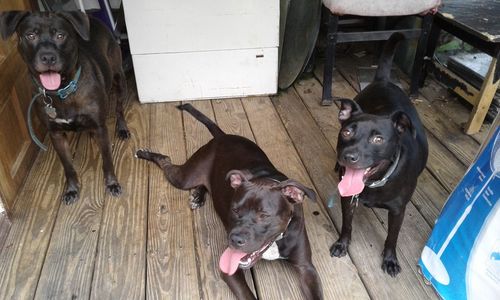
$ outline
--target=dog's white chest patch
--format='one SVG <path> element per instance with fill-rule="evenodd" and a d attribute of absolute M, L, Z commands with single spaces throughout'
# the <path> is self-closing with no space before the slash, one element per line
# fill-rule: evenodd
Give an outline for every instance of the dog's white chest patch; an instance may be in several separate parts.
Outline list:
<path fill-rule="evenodd" d="M 69 124 L 74 120 L 70 119 L 64 119 L 60 118 L 56 118 L 52 121 L 59 124 Z"/>
<path fill-rule="evenodd" d="M 280 255 L 278 246 L 276 242 L 273 242 L 269 248 L 262 254 L 262 258 L 266 260 L 274 260 L 283 258 Z"/>

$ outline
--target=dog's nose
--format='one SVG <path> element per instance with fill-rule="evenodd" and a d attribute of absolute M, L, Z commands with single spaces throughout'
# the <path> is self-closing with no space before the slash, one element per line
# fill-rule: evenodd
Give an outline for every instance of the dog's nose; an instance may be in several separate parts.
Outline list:
<path fill-rule="evenodd" d="M 242 233 L 231 233 L 230 238 L 230 239 L 233 245 L 241 247 L 241 246 L 245 245 L 245 244 L 247 240 L 246 235 Z"/>
<path fill-rule="evenodd" d="M 344 160 L 347 162 L 352 163 L 356 163 L 359 159 L 359 154 L 354 152 L 355 153 L 348 153 L 344 154 Z"/>
<path fill-rule="evenodd" d="M 56 62 L 56 55 L 52 53 L 48 52 L 45 52 L 40 54 L 40 59 L 43 64 L 48 65 L 54 65 Z"/>

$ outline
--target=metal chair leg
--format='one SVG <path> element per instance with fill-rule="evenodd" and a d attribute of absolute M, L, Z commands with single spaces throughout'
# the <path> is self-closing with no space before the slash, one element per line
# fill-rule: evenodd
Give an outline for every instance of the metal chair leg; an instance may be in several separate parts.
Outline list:
<path fill-rule="evenodd" d="M 418 95 L 418 90 L 422 83 L 423 85 L 423 81 L 424 80 L 420 81 L 420 77 L 422 77 L 423 67 L 425 56 L 424 58 L 426 52 L 433 19 L 433 15 L 429 14 L 423 17 L 422 30 L 419 39 L 417 47 L 413 66 L 412 70 L 410 88 L 410 96 L 414 97 Z"/>
<path fill-rule="evenodd" d="M 323 89 L 321 105 L 332 105 L 333 103 L 332 89 L 333 83 L 333 70 L 335 62 L 335 49 L 337 37 L 338 23 L 339 17 L 330 13 L 329 16 L 328 26 L 327 41 L 327 46 L 325 56 L 325 62 L 323 76 Z"/>
<path fill-rule="evenodd" d="M 440 27 L 434 22 L 431 22 L 431 27 L 429 35 L 427 40 L 427 44 L 425 48 L 423 48 L 424 54 L 420 63 L 415 62 L 414 68 L 412 74 L 411 81 L 411 85 L 415 85 L 410 88 L 410 95 L 414 95 L 418 94 L 418 88 L 423 87 L 424 82 L 427 75 L 429 71 L 433 69 L 431 65 L 433 61 L 434 52 L 437 46 L 438 39 L 441 31 Z"/>

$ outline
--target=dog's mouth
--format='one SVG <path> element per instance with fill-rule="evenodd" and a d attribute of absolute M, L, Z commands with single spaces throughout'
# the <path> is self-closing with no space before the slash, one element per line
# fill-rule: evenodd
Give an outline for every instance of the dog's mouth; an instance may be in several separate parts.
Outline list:
<path fill-rule="evenodd" d="M 39 78 L 42 85 L 46 90 L 56 90 L 60 87 L 61 83 L 61 74 L 57 72 L 50 70 L 48 71 L 42 72 L 39 74 Z"/>
<path fill-rule="evenodd" d="M 357 169 L 355 168 L 345 167 L 345 172 L 341 180 L 338 185 L 338 189 L 341 196 L 346 197 L 355 195 L 360 194 L 363 190 L 367 181 L 377 174 L 380 174 L 380 171 L 386 169 L 390 161 L 384 160 L 370 167 Z"/>
<path fill-rule="evenodd" d="M 272 238 L 269 242 L 266 242 L 262 247 L 255 251 L 248 253 L 229 247 L 225 250 L 220 259 L 219 264 L 221 271 L 231 276 L 237 271 L 238 267 L 242 269 L 248 269 L 252 267 L 262 256 L 265 251 L 275 242 L 276 238 Z"/>

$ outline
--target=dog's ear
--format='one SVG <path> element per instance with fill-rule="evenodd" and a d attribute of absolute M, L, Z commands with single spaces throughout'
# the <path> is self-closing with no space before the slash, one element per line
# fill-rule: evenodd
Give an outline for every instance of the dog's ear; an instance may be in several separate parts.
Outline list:
<path fill-rule="evenodd" d="M 225 179 L 230 181 L 230 185 L 235 189 L 239 187 L 242 183 L 250 180 L 254 177 L 253 176 L 248 170 L 232 170 L 228 172 Z"/>
<path fill-rule="evenodd" d="M 282 194 L 287 197 L 288 201 L 294 204 L 302 203 L 304 199 L 304 194 L 313 201 L 316 201 L 316 193 L 311 189 L 306 187 L 300 183 L 292 179 L 287 180 L 282 182 L 274 188 L 281 189 Z"/>
<path fill-rule="evenodd" d="M 4 12 L 0 12 L 0 30 L 1 38 L 4 40 L 8 39 L 16 30 L 21 20 L 25 17 L 31 13 L 28 11 L 6 11 Z"/>
<path fill-rule="evenodd" d="M 72 11 L 70 12 L 59 12 L 58 15 L 59 15 L 68 21 L 83 40 L 88 41 L 89 41 L 90 37 L 90 24 L 88 16 L 84 13 L 79 11 Z"/>
<path fill-rule="evenodd" d="M 413 138 L 416 138 L 416 131 L 413 125 L 411 120 L 407 114 L 401 111 L 398 111 L 392 114 L 391 118 L 396 129 L 400 135 L 407 131 L 411 134 Z"/>
<path fill-rule="evenodd" d="M 362 113 L 362 111 L 359 105 L 354 101 L 350 99 L 345 98 L 341 98 L 341 99 L 334 100 L 339 103 L 340 108 L 338 116 L 339 121 L 342 123 L 342 122 L 347 120 L 353 116 Z"/>

